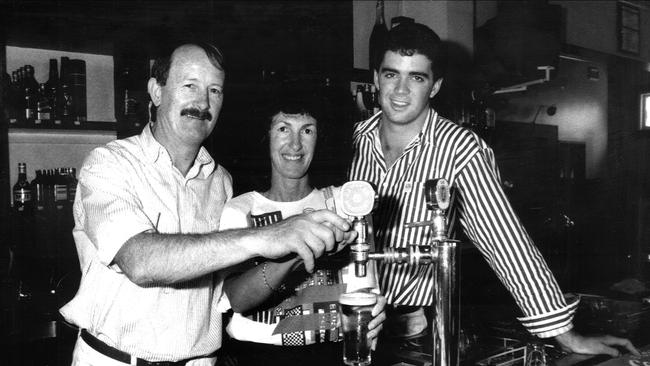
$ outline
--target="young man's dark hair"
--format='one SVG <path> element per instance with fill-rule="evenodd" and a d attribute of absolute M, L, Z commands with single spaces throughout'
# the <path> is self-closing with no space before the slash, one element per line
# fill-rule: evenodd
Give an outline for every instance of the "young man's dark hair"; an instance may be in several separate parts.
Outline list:
<path fill-rule="evenodd" d="M 391 51 L 398 53 L 403 56 L 411 56 L 415 54 L 420 54 L 426 56 L 432 63 L 432 68 L 435 80 L 443 77 L 446 64 L 446 54 L 444 44 L 436 33 L 428 27 L 422 24 L 416 23 L 404 23 L 395 27 L 390 30 L 381 50 L 377 55 L 376 66 L 380 67 L 386 52 Z"/>

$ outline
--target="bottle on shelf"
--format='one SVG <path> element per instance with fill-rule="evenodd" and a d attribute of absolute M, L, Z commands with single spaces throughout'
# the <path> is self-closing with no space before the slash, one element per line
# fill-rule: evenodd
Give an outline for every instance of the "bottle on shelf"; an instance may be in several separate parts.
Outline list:
<path fill-rule="evenodd" d="M 41 212 L 45 210 L 45 205 L 46 195 L 44 178 L 42 170 L 36 170 L 35 173 L 36 175 L 34 179 L 31 183 L 32 193 L 33 193 L 32 197 L 34 206 L 36 212 Z"/>
<path fill-rule="evenodd" d="M 73 123 L 74 126 L 79 126 L 85 123 L 87 120 L 86 89 L 86 65 L 84 60 L 76 59 L 70 59 L 66 68 L 68 73 L 69 91 L 72 97 L 73 102 L 73 112 L 74 116 Z"/>
<path fill-rule="evenodd" d="M 67 168 L 66 181 L 67 179 L 67 193 L 68 201 L 70 205 L 71 206 L 74 202 L 76 194 L 77 184 L 78 182 L 76 176 L 76 169 L 74 168 Z"/>
<path fill-rule="evenodd" d="M 8 119 L 9 125 L 17 125 L 19 120 L 20 112 L 22 101 L 19 83 L 18 80 L 18 74 L 17 70 L 14 70 L 11 75 L 11 82 L 9 88 L 7 99 L 9 110 Z"/>
<path fill-rule="evenodd" d="M 388 30 L 384 20 L 384 0 L 378 0 L 376 4 L 376 15 L 375 24 L 372 29 L 369 41 L 369 68 L 372 72 L 376 67 L 376 61 L 380 55 L 378 55 L 387 36 Z"/>
<path fill-rule="evenodd" d="M 59 88 L 57 98 L 57 114 L 61 120 L 61 125 L 68 127 L 73 125 L 74 113 L 74 101 L 70 90 L 68 66 L 69 62 L 69 58 L 64 56 L 65 57 L 61 57 L 61 67 L 59 80 L 60 80 Z"/>
<path fill-rule="evenodd" d="M 54 175 L 53 180 L 54 206 L 57 211 L 63 210 L 67 204 L 68 200 L 67 181 L 64 170 L 63 168 L 57 168 Z"/>
<path fill-rule="evenodd" d="M 49 101 L 50 109 L 50 119 L 54 126 L 61 126 L 62 122 L 58 114 L 57 106 L 60 86 L 60 83 L 58 69 L 58 64 L 57 59 L 49 59 L 49 75 L 48 79 L 45 84 L 46 92 L 46 96 Z"/>
<path fill-rule="evenodd" d="M 34 68 L 30 65 L 26 65 L 24 70 L 24 74 L 25 108 L 25 117 L 27 125 L 33 125 L 35 121 L 37 112 L 37 108 L 38 96 L 39 85 L 34 76 Z"/>
<path fill-rule="evenodd" d="M 51 110 L 52 110 L 48 96 L 48 93 L 45 82 L 39 85 L 39 89 L 37 107 L 37 114 L 35 122 L 35 125 L 50 127 L 51 125 Z"/>
<path fill-rule="evenodd" d="M 61 97 L 59 106 L 60 110 L 60 116 L 62 123 L 62 125 L 67 126 L 73 125 L 74 113 L 74 103 L 72 95 L 70 89 L 66 83 L 61 84 Z"/>
<path fill-rule="evenodd" d="M 31 210 L 32 206 L 32 193 L 31 186 L 27 179 L 26 172 L 26 163 L 18 163 L 18 177 L 16 182 L 13 187 L 13 207 L 16 212 L 23 214 L 29 214 Z"/>
<path fill-rule="evenodd" d="M 45 208 L 46 212 L 51 213 L 54 209 L 54 191 L 53 172 L 52 168 L 51 169 L 43 170 L 43 174 L 42 178 L 44 191 L 44 197 Z"/>
<path fill-rule="evenodd" d="M 371 95 L 372 113 L 373 115 L 378 113 L 380 111 L 379 98 L 379 94 L 375 86 L 376 85 L 371 85 Z"/>

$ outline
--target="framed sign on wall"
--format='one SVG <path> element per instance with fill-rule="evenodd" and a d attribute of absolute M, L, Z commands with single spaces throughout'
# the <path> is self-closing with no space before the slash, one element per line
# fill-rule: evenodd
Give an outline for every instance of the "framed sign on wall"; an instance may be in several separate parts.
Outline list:
<path fill-rule="evenodd" d="M 618 19 L 617 23 L 618 27 L 618 49 L 622 52 L 638 55 L 640 52 L 640 9 L 626 2 L 618 2 Z"/>

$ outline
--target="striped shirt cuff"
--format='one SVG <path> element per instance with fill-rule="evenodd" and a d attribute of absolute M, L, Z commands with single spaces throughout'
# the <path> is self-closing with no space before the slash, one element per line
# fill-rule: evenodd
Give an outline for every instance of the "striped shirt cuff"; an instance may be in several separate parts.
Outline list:
<path fill-rule="evenodd" d="M 526 317 L 517 318 L 530 333 L 541 338 L 547 338 L 556 336 L 565 332 L 573 328 L 572 320 L 579 303 L 579 298 L 577 297 L 566 306 L 560 309 L 547 313 Z"/>

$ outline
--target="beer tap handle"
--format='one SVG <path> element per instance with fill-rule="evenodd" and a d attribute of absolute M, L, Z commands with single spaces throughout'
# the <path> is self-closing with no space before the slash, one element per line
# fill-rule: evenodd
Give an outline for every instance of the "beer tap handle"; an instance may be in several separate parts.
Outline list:
<path fill-rule="evenodd" d="M 356 277 L 366 277 L 366 266 L 368 261 L 370 246 L 367 239 L 368 227 L 365 217 L 371 212 L 374 205 L 375 197 L 375 191 L 370 183 L 363 181 L 350 181 L 341 186 L 341 211 L 353 219 L 352 224 L 353 229 L 358 233 L 354 243 L 350 247 L 351 258 L 355 265 L 355 273 Z"/>
<path fill-rule="evenodd" d="M 427 180 L 424 187 L 425 199 L 427 204 L 427 208 L 431 210 L 438 209 L 445 210 L 449 207 L 450 201 L 450 189 L 449 184 L 447 180 L 443 178 Z"/>

